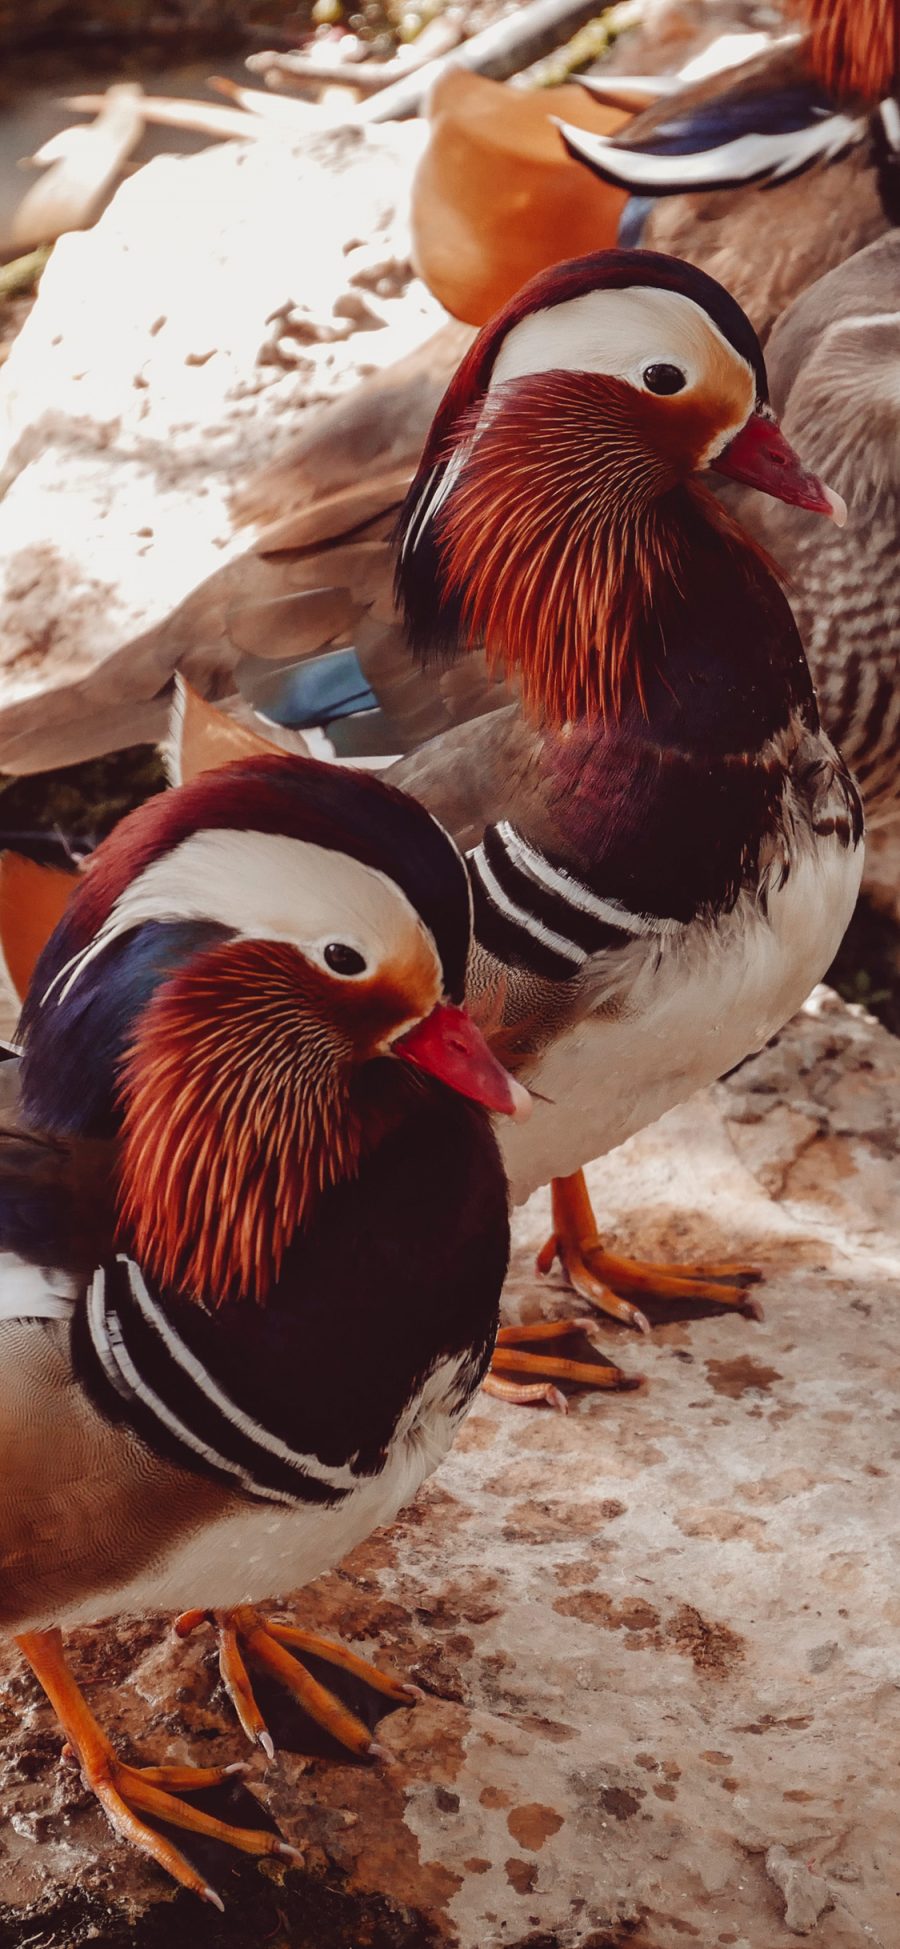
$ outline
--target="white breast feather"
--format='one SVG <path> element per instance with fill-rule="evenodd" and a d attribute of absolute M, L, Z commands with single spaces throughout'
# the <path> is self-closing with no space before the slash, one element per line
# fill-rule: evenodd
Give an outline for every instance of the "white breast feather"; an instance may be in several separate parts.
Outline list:
<path fill-rule="evenodd" d="M 766 909 L 748 892 L 718 923 L 696 922 L 663 944 L 635 944 L 619 954 L 597 957 L 598 988 L 592 1010 L 548 1049 L 520 1079 L 540 1093 L 528 1124 L 515 1126 L 498 1119 L 497 1132 L 516 1204 L 554 1175 L 566 1175 L 613 1148 L 763 1046 L 800 1007 L 833 958 L 853 910 L 862 873 L 863 847 L 852 850 L 831 839 L 805 845 L 795 855 L 786 885 L 770 891 Z M 614 994 L 620 1005 L 614 1014 L 596 1012 Z"/>

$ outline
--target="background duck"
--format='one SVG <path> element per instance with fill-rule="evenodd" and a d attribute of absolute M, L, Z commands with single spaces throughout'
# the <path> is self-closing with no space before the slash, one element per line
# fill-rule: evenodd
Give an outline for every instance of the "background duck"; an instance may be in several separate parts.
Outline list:
<path fill-rule="evenodd" d="M 428 139 L 413 177 L 409 201 L 413 264 L 431 291 L 454 317 L 481 326 L 533 275 L 557 262 L 615 244 L 628 193 L 594 176 L 588 182 L 559 135 L 559 123 L 570 123 L 590 133 L 610 136 L 628 126 L 633 114 L 679 83 L 677 78 L 600 76 L 598 96 L 574 82 L 558 87 L 536 88 L 495 81 L 466 68 L 450 66 L 433 85 L 426 104 Z M 720 36 L 681 70 L 685 79 L 711 74 L 748 59 L 769 37 L 744 33 Z"/>
<path fill-rule="evenodd" d="M 742 493 L 737 502 L 737 514 L 785 571 L 791 603 L 814 673 L 822 716 L 859 781 L 869 827 L 896 826 L 900 813 L 900 597 L 897 568 L 900 533 L 900 232 L 892 231 L 825 276 L 797 299 L 776 325 L 766 349 L 773 401 L 788 436 L 848 502 L 847 526 L 824 528 L 802 512 Z"/>
<path fill-rule="evenodd" d="M 613 134 L 630 120 L 629 110 L 598 102 L 575 84 L 541 90 L 514 88 L 461 67 L 449 67 L 434 86 L 428 101 L 429 138 L 413 179 L 409 206 L 415 268 L 452 316 L 480 326 L 530 277 L 559 259 L 614 245 L 626 194 L 596 177 L 586 187 L 583 174 L 560 140 L 554 118 L 596 133 Z"/>
<path fill-rule="evenodd" d="M 461 1007 L 470 928 L 467 875 L 452 842 L 424 811 L 378 780 L 272 755 L 229 767 L 140 807 L 99 848 L 42 955 L 22 1017 L 22 1055 L 3 1064 L 0 1447 L 0 1616 L 30 1661 L 114 1826 L 206 1899 L 219 1900 L 177 1849 L 146 1825 L 145 1815 L 259 1853 L 291 1853 L 271 1834 L 225 1826 L 179 1796 L 214 1783 L 210 1769 L 125 1767 L 115 1756 L 65 1667 L 58 1625 L 91 1621 L 116 1609 L 183 1608 L 218 1613 L 225 1676 L 249 1732 L 272 1751 L 246 1672 L 246 1656 L 273 1672 L 355 1752 L 375 1752 L 368 1730 L 317 1685 L 287 1647 L 348 1663 L 348 1653 L 267 1624 L 252 1606 L 269 1592 L 313 1579 L 408 1500 L 444 1454 L 490 1359 L 509 1247 L 505 1177 L 484 1107 L 516 1114 L 528 1106 Z M 410 1687 L 373 1673 L 378 1689 L 409 1701 Z"/>
<path fill-rule="evenodd" d="M 575 127 L 563 130 L 569 150 L 612 187 L 628 191 L 633 200 L 623 217 L 619 241 L 669 251 L 698 264 L 722 281 L 745 307 L 764 343 L 779 313 L 813 281 L 891 227 L 900 215 L 900 17 L 896 0 L 798 0 L 795 13 L 806 31 L 796 42 L 776 45 L 727 77 L 692 83 L 638 115 L 618 137 L 590 136 Z M 584 84 L 604 95 L 603 78 Z"/>

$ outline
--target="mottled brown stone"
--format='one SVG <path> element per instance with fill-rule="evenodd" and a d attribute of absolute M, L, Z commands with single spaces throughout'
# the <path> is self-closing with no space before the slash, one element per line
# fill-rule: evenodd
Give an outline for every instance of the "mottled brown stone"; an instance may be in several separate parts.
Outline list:
<path fill-rule="evenodd" d="M 782 1378 L 778 1370 L 761 1364 L 750 1355 L 743 1355 L 727 1360 L 711 1360 L 706 1363 L 709 1382 L 714 1391 L 737 1400 L 750 1391 L 767 1391 L 774 1382 Z"/>
<path fill-rule="evenodd" d="M 533 1892 L 537 1879 L 537 1868 L 534 1864 L 520 1858 L 510 1857 L 505 1864 L 506 1876 L 511 1887 L 521 1896 Z"/>
<path fill-rule="evenodd" d="M 512 1808 L 507 1817 L 507 1826 L 512 1837 L 523 1847 L 535 1852 L 539 1851 L 550 1837 L 557 1833 L 563 1824 L 563 1817 L 550 1807 L 534 1802 Z"/>

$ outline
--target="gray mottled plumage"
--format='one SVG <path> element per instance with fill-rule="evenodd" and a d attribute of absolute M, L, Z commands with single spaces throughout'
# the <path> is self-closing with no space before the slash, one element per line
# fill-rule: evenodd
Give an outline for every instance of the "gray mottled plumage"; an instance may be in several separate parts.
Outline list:
<path fill-rule="evenodd" d="M 867 155 L 857 150 L 835 162 L 819 165 L 796 180 L 760 192 L 748 187 L 659 199 L 647 221 L 641 241 L 645 247 L 684 257 L 721 281 L 746 309 L 768 351 L 768 336 L 784 308 L 818 276 L 885 231 L 888 222 L 879 197 L 876 178 Z"/>
<path fill-rule="evenodd" d="M 762 541 L 789 578 L 788 591 L 816 684 L 824 723 L 860 780 L 870 825 L 900 818 L 900 424 L 900 232 L 894 231 L 862 250 L 799 297 L 778 324 L 766 350 L 772 398 L 788 438 L 849 505 L 848 522 L 844 530 L 747 490 L 740 493 L 739 519 Z"/>

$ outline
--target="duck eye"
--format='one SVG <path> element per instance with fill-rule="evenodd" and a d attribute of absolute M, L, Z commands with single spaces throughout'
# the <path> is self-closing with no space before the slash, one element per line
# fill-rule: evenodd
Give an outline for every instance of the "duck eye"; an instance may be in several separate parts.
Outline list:
<path fill-rule="evenodd" d="M 330 942 L 325 946 L 323 957 L 328 969 L 341 976 L 353 976 L 363 973 L 366 968 L 365 959 L 356 949 L 343 942 Z"/>
<path fill-rule="evenodd" d="M 651 393 L 664 396 L 675 394 L 683 389 L 687 383 L 685 373 L 674 364 L 662 362 L 654 362 L 645 367 L 642 374 L 643 383 Z"/>

